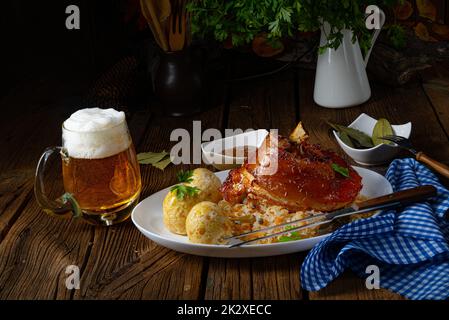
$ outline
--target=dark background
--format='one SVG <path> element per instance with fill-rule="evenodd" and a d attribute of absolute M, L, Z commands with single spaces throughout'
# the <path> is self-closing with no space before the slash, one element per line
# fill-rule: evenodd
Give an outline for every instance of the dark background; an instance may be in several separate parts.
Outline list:
<path fill-rule="evenodd" d="M 38 79 L 44 81 L 56 77 L 62 82 L 86 83 L 93 80 L 103 71 L 128 51 L 133 50 L 136 34 L 133 22 L 125 21 L 131 7 L 131 13 L 136 1 L 120 0 L 45 0 L 41 1 L 19 0 L 2 0 L 0 15 L 0 29 L 1 48 L 0 71 L 0 97 L 4 96 L 8 91 L 17 86 Z M 65 26 L 65 21 L 68 15 L 65 11 L 67 6 L 73 4 L 80 8 L 81 30 L 68 30 Z"/>
<path fill-rule="evenodd" d="M 54 104 L 69 105 L 73 108 L 77 104 L 87 107 L 83 98 L 105 73 L 124 57 L 142 54 L 142 48 L 147 48 L 147 41 L 151 41 L 152 36 L 145 27 L 145 23 L 140 14 L 139 0 L 1 0 L 0 14 L 0 100 L 13 91 L 36 96 L 41 104 Z M 80 7 L 81 30 L 67 30 L 64 22 L 68 16 L 65 12 L 67 6 L 72 4 Z M 433 0 L 438 10 L 437 23 L 449 22 L 449 2 L 444 0 Z M 151 88 L 147 81 L 134 82 L 144 86 L 145 96 Z M 31 105 L 17 103 L 22 110 L 29 110 Z M 109 84 L 124 76 L 120 75 L 112 79 L 107 79 Z M 115 87 L 126 87 L 126 84 L 121 83 Z M 140 59 L 146 63 L 152 59 Z M 135 68 L 144 72 L 146 68 Z M 3 103 L 3 108 L 11 103 Z M 97 106 L 108 106 L 101 103 Z M 126 92 L 122 96 L 130 93 Z"/>

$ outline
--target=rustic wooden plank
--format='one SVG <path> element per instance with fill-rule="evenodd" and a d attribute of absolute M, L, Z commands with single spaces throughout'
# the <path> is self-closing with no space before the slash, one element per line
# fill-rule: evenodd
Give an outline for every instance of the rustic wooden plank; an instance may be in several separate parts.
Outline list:
<path fill-rule="evenodd" d="M 15 171 L 10 171 L 0 174 L 0 242 L 6 235 L 6 234 L 18 217 L 24 207 L 32 197 L 32 187 L 34 179 L 34 172 L 31 170 L 13 170 Z"/>
<path fill-rule="evenodd" d="M 210 259 L 205 295 L 205 299 L 300 299 L 302 295 L 299 283 L 299 269 L 303 254 L 278 257 L 274 257 L 259 259 L 240 259 L 236 260 L 222 259 Z M 249 129 L 269 128 L 280 129 L 279 134 L 288 134 L 294 127 L 296 123 L 294 85 L 294 74 L 289 71 L 274 76 L 242 83 L 235 83 L 232 87 L 227 127 L 234 129 Z"/>
<path fill-rule="evenodd" d="M 0 245 L 0 299 L 69 299 L 72 292 L 66 288 L 65 281 L 67 276 L 65 273 L 67 266 L 74 265 L 82 268 L 84 259 L 88 252 L 93 232 L 93 228 L 79 221 L 58 219 L 45 215 L 35 201 L 30 201 L 26 206 L 17 221 L 13 224 Z"/>
<path fill-rule="evenodd" d="M 386 289 L 372 289 L 370 290 L 366 289 L 365 283 L 363 279 L 360 279 L 350 271 L 347 271 L 322 290 L 315 292 L 309 292 L 309 296 L 310 300 L 407 300 L 403 297 Z"/>
<path fill-rule="evenodd" d="M 424 151 L 440 159 L 447 159 L 449 155 L 448 140 L 444 131 L 439 124 L 438 120 L 428 100 L 419 83 L 410 84 L 401 88 L 391 88 L 372 83 L 372 98 L 362 106 L 345 109 L 328 109 L 320 107 L 313 102 L 313 71 L 302 71 L 300 77 L 300 117 L 309 133 L 313 142 L 318 143 L 327 148 L 334 149 L 343 154 L 328 128 L 323 119 L 342 124 L 350 124 L 360 113 L 364 112 L 376 118 L 384 117 L 390 120 L 393 124 L 411 121 L 413 125 L 411 139 L 416 148 Z M 310 293 L 310 299 L 323 299 L 327 298 L 338 299 L 402 299 L 399 295 L 383 290 L 368 290 L 360 284 L 360 280 L 351 275 L 335 281 L 331 286 L 329 290 L 317 293 Z M 372 168 L 383 171 L 386 166 Z M 402 156 L 411 156 L 403 152 Z M 347 160 L 353 163 L 346 155 Z"/>
<path fill-rule="evenodd" d="M 305 257 L 305 253 L 300 253 L 296 254 L 286 255 L 276 257 L 255 259 L 252 262 L 253 294 L 253 299 L 260 300 L 281 300 L 302 299 L 302 293 L 300 285 L 300 275 L 299 277 L 300 266 Z"/>
<path fill-rule="evenodd" d="M 447 136 L 449 136 L 449 62 L 441 62 L 429 69 L 421 72 L 421 76 L 423 81 L 423 88 L 433 107 L 440 123 L 444 129 Z"/>
<path fill-rule="evenodd" d="M 205 291 L 205 299 L 214 300 L 218 299 L 229 300 L 247 300 L 252 297 L 251 274 L 251 259 L 221 259 L 215 258 L 209 260 L 209 267 Z"/>
<path fill-rule="evenodd" d="M 75 295 L 75 299 L 109 298 L 136 299 L 199 299 L 202 291 L 201 284 L 203 268 L 207 260 L 201 257 L 178 253 L 159 246 L 147 239 L 129 221 L 114 228 L 100 228 L 96 230 L 94 243 L 84 271 L 81 280 L 84 285 Z M 192 125 L 194 120 L 201 120 L 203 130 L 207 128 L 221 128 L 223 109 L 222 105 L 217 108 L 209 110 L 199 115 L 186 118 L 169 118 L 161 116 L 153 118 L 145 131 L 143 140 L 137 144 L 137 152 L 170 150 L 176 142 L 170 142 L 170 134 L 174 128 L 185 128 L 192 134 Z M 176 173 L 182 168 L 190 168 L 196 166 L 187 165 L 177 166 L 171 165 L 163 171 L 150 166 L 141 166 L 141 171 L 143 182 L 142 199 L 155 192 L 172 184 L 176 183 Z"/>
<path fill-rule="evenodd" d="M 113 229 L 100 228 L 96 233 L 92 252 L 81 282 L 81 290 L 75 294 L 75 299 L 198 299 L 198 285 L 201 281 L 201 272 L 203 265 L 203 260 L 199 257 L 182 254 L 159 246 L 141 236 L 132 225 L 128 222 L 126 226 L 119 226 Z M 102 241 L 114 248 L 107 248 L 98 244 Z M 120 250 L 116 249 L 117 244 L 121 245 Z M 94 260 L 94 266 L 89 265 Z M 179 270 L 184 270 L 180 274 Z M 89 276 L 90 272 L 94 273 Z"/>
<path fill-rule="evenodd" d="M 233 85 L 231 93 L 232 98 L 229 111 L 228 120 L 228 127 L 235 129 L 239 128 L 244 130 L 249 129 L 279 129 L 279 134 L 288 135 L 295 126 L 296 122 L 294 87 L 294 75 L 292 71 L 288 71 L 275 76 L 251 81 L 243 84 L 237 83 Z"/>

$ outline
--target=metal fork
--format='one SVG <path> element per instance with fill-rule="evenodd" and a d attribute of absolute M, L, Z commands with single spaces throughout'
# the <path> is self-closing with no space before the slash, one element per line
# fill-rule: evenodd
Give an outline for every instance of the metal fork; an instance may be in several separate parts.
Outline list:
<path fill-rule="evenodd" d="M 388 136 L 381 137 L 381 139 L 393 142 L 398 146 L 412 153 L 418 161 L 422 162 L 426 164 L 445 177 L 449 178 L 449 167 L 442 163 L 433 159 L 421 151 L 417 151 L 413 146 L 410 141 L 410 140 L 404 137 L 395 135 L 386 135 Z"/>
<path fill-rule="evenodd" d="M 421 201 L 437 194 L 436 188 L 430 185 L 425 185 L 396 192 L 354 204 L 350 207 L 340 209 L 330 212 L 325 212 L 317 214 L 304 218 L 268 227 L 225 238 L 229 248 L 237 247 L 262 240 L 267 239 L 285 234 L 323 225 L 329 223 L 335 219 L 347 216 L 390 208 L 395 208 L 412 203 Z M 267 234 L 264 233 L 281 228 L 285 230 Z M 251 235 L 259 235 L 258 237 L 250 239 L 246 238 Z"/>

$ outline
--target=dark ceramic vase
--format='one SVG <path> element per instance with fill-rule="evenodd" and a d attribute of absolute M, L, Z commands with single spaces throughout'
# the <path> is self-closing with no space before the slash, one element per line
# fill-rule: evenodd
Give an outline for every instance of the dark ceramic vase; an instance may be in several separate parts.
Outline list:
<path fill-rule="evenodd" d="M 162 53 L 158 64 L 156 67 L 153 79 L 153 85 L 155 94 L 161 104 L 163 112 L 172 116 L 187 116 L 201 111 L 202 101 L 203 76 L 201 63 L 198 58 L 194 56 L 190 50 L 184 50 L 184 51 L 168 53 Z"/>

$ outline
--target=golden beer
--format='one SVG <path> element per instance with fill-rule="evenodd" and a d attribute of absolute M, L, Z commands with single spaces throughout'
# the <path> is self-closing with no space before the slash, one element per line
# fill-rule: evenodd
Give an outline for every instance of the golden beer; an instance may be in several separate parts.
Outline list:
<path fill-rule="evenodd" d="M 66 216 L 71 213 L 75 217 L 82 218 L 92 224 L 109 226 L 126 220 L 130 215 L 132 210 L 138 201 L 141 189 L 141 180 L 139 166 L 134 147 L 127 126 L 124 113 L 111 109 L 87 108 L 73 113 L 64 123 L 62 127 L 62 146 L 47 148 L 39 161 L 36 172 L 35 189 L 36 200 L 46 213 L 58 216 Z M 62 157 L 62 177 L 65 193 L 55 200 L 49 198 L 45 182 L 46 170 L 48 159 L 58 154 Z"/>
<path fill-rule="evenodd" d="M 141 184 L 139 167 L 133 145 L 131 144 L 127 149 L 115 155 L 104 158 L 94 159 L 69 158 L 63 161 L 63 179 L 65 191 L 72 194 L 82 209 L 84 217 L 90 221 L 97 223 L 106 222 L 110 220 L 116 223 L 121 221 L 129 216 L 129 206 L 137 201 L 141 190 Z"/>

